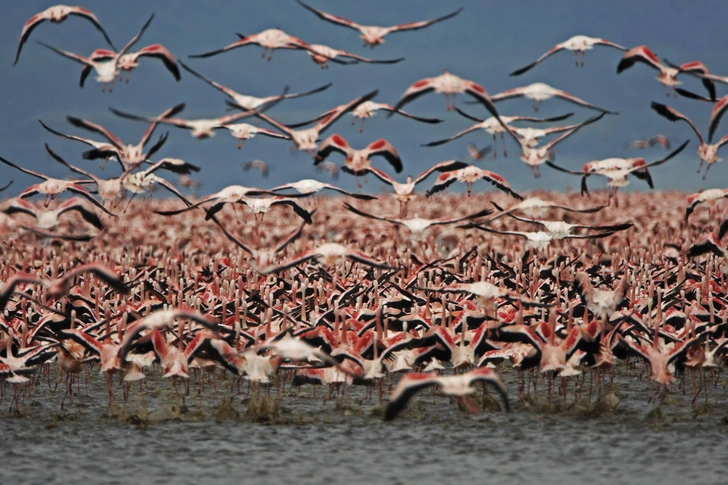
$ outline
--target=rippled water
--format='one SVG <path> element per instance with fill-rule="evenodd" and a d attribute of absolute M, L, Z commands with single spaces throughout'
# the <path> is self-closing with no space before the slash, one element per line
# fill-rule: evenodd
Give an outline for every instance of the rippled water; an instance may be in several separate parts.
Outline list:
<path fill-rule="evenodd" d="M 635 369 L 615 381 L 615 394 L 622 399 L 613 413 L 598 413 L 591 407 L 575 406 L 571 389 L 565 408 L 561 403 L 549 412 L 542 404 L 527 406 L 518 400 L 516 388 L 509 385 L 515 410 L 509 415 L 501 413 L 463 414 L 449 399 L 423 391 L 400 418 L 389 424 L 376 417 L 377 398 L 359 403 L 365 395 L 361 389 L 353 388 L 348 398 L 322 402 L 323 388 L 314 399 L 311 386 L 286 391 L 273 422 L 252 422 L 239 395 L 230 404 L 220 404 L 230 393 L 229 381 L 220 384 L 218 396 L 208 387 L 200 398 L 194 383 L 183 405 L 167 381 L 153 378 L 142 395 L 135 387 L 125 413 L 113 416 L 109 413 L 102 378 L 91 374 L 89 396 L 60 412 L 61 386 L 56 392 L 41 382 L 19 412 L 8 412 L 10 387 L 1 403 L 2 455 L 0 483 L 176 483 L 212 484 L 223 483 L 451 483 L 606 483 L 675 483 L 706 484 L 724 482 L 723 463 L 728 454 L 725 378 L 711 392 L 709 405 L 692 406 L 689 377 L 685 396 L 675 383 L 659 412 L 647 400 L 647 385 Z M 545 382 L 539 382 L 539 400 L 545 400 Z M 175 421 L 153 422 L 166 417 L 175 417 Z M 505 381 L 517 381 L 512 371 Z M 589 378 L 584 382 L 584 394 L 588 393 Z M 273 406 L 274 398 L 263 398 Z"/>

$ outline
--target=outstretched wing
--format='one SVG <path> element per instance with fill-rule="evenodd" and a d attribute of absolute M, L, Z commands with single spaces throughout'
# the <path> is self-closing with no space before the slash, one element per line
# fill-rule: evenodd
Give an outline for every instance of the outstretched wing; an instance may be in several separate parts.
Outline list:
<path fill-rule="evenodd" d="M 432 166 L 423 172 L 416 178 L 414 180 L 415 185 L 425 180 L 432 172 L 436 171 L 441 172 L 445 172 L 457 170 L 464 168 L 468 166 L 468 164 L 464 162 L 456 160 L 448 160 L 436 164 Z"/>
<path fill-rule="evenodd" d="M 651 108 L 657 112 L 660 115 L 671 121 L 675 121 L 682 120 L 689 124 L 697 136 L 701 145 L 704 144 L 703 137 L 698 129 L 691 120 L 684 115 L 673 108 L 667 106 L 663 104 L 652 101 Z"/>
<path fill-rule="evenodd" d="M 455 16 L 461 12 L 464 9 L 461 7 L 455 11 L 443 16 L 434 19 L 422 21 L 412 22 L 403 24 L 399 24 L 391 27 L 387 31 L 392 32 L 421 29 L 442 21 L 449 19 Z"/>
<path fill-rule="evenodd" d="M 638 46 L 627 51 L 619 63 L 617 69 L 617 74 L 633 66 L 635 63 L 640 62 L 658 70 L 662 70 L 663 68 L 654 52 L 645 46 Z"/>
<path fill-rule="evenodd" d="M 384 139 L 380 139 L 371 143 L 366 147 L 366 151 L 368 151 L 368 157 L 381 156 L 385 158 L 393 167 L 398 174 L 403 170 L 402 162 L 396 149 L 391 144 L 391 143 Z"/>
<path fill-rule="evenodd" d="M 172 55 L 162 44 L 152 44 L 142 49 L 136 53 L 136 57 L 149 56 L 162 60 L 165 66 L 173 75 L 178 82 L 181 78 L 179 68 L 178 68 L 176 59 Z"/>
<path fill-rule="evenodd" d="M 320 18 L 326 21 L 343 26 L 356 30 L 362 29 L 360 25 L 350 20 L 334 15 L 315 9 L 311 7 L 299 0 L 296 0 L 301 6 L 313 13 Z"/>

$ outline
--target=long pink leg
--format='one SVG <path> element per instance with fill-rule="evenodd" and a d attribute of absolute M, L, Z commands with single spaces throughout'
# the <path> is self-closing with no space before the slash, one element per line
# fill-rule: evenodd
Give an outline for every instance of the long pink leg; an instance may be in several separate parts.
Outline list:
<path fill-rule="evenodd" d="M 501 132 L 501 138 L 503 146 L 503 153 L 504 157 L 507 157 L 507 150 L 505 142 L 504 133 L 505 132 Z"/>
<path fill-rule="evenodd" d="M 497 157 L 497 135 L 495 132 L 493 135 L 493 158 L 496 159 Z"/>
<path fill-rule="evenodd" d="M 577 50 L 574 51 L 575 61 L 575 65 L 577 66 L 579 65 L 578 52 Z"/>

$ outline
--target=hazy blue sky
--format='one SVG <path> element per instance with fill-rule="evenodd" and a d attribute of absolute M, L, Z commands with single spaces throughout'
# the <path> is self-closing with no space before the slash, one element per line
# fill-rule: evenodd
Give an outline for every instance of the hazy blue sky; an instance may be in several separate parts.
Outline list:
<path fill-rule="evenodd" d="M 692 190 L 728 185 L 728 163 L 717 164 L 706 182 L 697 175 L 697 140 L 687 124 L 669 122 L 650 110 L 650 100 L 668 103 L 691 118 L 706 133 L 711 105 L 665 95 L 653 69 L 641 64 L 617 76 L 620 51 L 603 47 L 587 52 L 585 68 L 575 68 L 572 52 L 559 53 L 520 77 L 508 77 L 508 73 L 536 59 L 553 45 L 577 34 L 602 37 L 627 47 L 644 44 L 677 64 L 699 58 L 713 73 L 728 75 L 727 2 L 583 1 L 453 1 L 377 0 L 359 1 L 309 0 L 310 5 L 364 24 L 387 25 L 437 17 L 462 6 L 465 10 L 459 16 L 423 30 L 388 35 L 385 44 L 372 50 L 364 48 L 357 32 L 319 20 L 292 0 L 246 1 L 154 1 L 126 0 L 122 2 L 82 2 L 96 14 L 119 49 L 135 34 L 153 11 L 157 16 L 136 48 L 158 42 L 201 73 L 244 94 L 262 96 L 278 94 L 286 84 L 295 92 L 334 82 L 329 91 L 306 98 L 284 101 L 268 113 L 286 124 L 302 121 L 378 87 L 378 101 L 394 103 L 413 81 L 449 71 L 482 84 L 490 94 L 540 81 L 567 91 L 595 105 L 620 112 L 586 128 L 556 148 L 557 163 L 576 169 L 587 161 L 613 157 L 644 156 L 649 162 L 665 155 L 664 149 L 625 150 L 625 142 L 661 133 L 671 137 L 675 146 L 689 137 L 691 144 L 682 155 L 654 171 L 657 188 Z M 36 39 L 85 56 L 106 45 L 101 34 L 85 19 L 69 18 L 63 24 L 42 24 L 32 34 L 16 67 L 12 63 L 23 22 L 54 3 L 49 1 L 7 2 L 0 23 L 0 86 L 3 94 L 0 121 L 0 157 L 59 178 L 69 174 L 44 153 L 44 141 L 70 162 L 98 171 L 96 164 L 79 158 L 86 146 L 56 137 L 40 128 L 37 118 L 62 132 L 90 136 L 66 123 L 66 114 L 83 117 L 106 126 L 124 140 L 137 143 L 146 125 L 116 117 L 107 110 L 111 106 L 137 114 L 154 115 L 182 101 L 188 104 L 182 117 L 215 117 L 225 113 L 225 96 L 184 71 L 178 84 L 156 59 L 143 59 L 128 84 L 115 83 L 113 94 L 103 93 L 91 75 L 83 89 L 77 87 L 81 66 L 38 45 Z M 271 186 L 308 177 L 329 181 L 329 174 L 314 172 L 311 158 L 302 153 L 289 154 L 290 142 L 259 136 L 246 142 L 240 152 L 230 134 L 220 131 L 211 140 L 195 140 L 183 129 L 162 127 L 156 136 L 168 129 L 171 135 L 159 156 L 182 158 L 201 167 L 201 193 L 210 193 L 232 183 L 250 186 Z M 405 107 L 414 114 L 445 119 L 440 125 L 426 125 L 396 116 L 388 120 L 383 113 L 368 122 L 362 135 L 347 115 L 324 134 L 340 133 L 358 148 L 384 136 L 399 150 L 405 166 L 401 179 L 442 160 L 464 157 L 468 142 L 483 146 L 492 140 L 482 131 L 433 149 L 419 144 L 449 136 L 473 124 L 456 113 L 446 113 L 444 96 L 431 94 Z M 323 71 L 302 51 L 276 51 L 272 63 L 261 59 L 262 47 L 249 46 L 207 59 L 187 59 L 188 55 L 209 51 L 236 41 L 235 33 L 252 34 L 275 26 L 308 42 L 325 44 L 374 58 L 407 58 L 397 65 L 334 65 Z M 542 179 L 535 180 L 526 166 L 517 159 L 517 146 L 508 139 L 509 158 L 484 161 L 481 165 L 504 176 L 516 190 L 577 188 L 580 180 L 544 167 Z M 595 113 L 556 99 L 545 102 L 538 114 L 549 116 L 574 111 L 577 123 Z M 35 182 L 33 178 L 0 165 L 0 182 L 15 179 L 12 195 Z M 261 158 L 275 166 L 268 179 L 241 170 L 242 161 Z M 528 100 L 508 100 L 497 104 L 502 115 L 533 114 Z M 464 106 L 465 97 L 459 97 L 460 106 L 477 116 L 487 116 L 482 106 Z M 684 87 L 702 93 L 698 79 L 684 76 Z M 343 174 L 337 184 L 355 190 L 353 177 Z M 378 192 L 383 185 L 371 176 L 364 190 Z M 392 173 L 384 159 L 374 159 L 374 164 Z M 630 187 L 646 189 L 644 182 L 633 180 Z M 728 120 L 720 127 L 718 136 L 728 132 Z M 719 95 L 725 94 L 726 86 L 717 85 Z M 342 156 L 332 155 L 331 161 L 343 162 Z M 105 173 L 117 176 L 111 164 Z M 475 190 L 491 189 L 485 183 Z M 176 184 L 176 175 L 166 177 Z"/>

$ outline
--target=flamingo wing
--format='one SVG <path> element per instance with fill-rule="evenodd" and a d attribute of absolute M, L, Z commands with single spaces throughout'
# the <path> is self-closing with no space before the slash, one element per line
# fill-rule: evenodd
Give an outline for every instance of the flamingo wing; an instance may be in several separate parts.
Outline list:
<path fill-rule="evenodd" d="M 299 0 L 297 1 L 300 5 L 322 19 L 329 22 L 356 30 L 361 30 L 361 26 L 358 24 L 350 20 L 334 15 L 315 9 L 306 4 Z"/>
<path fill-rule="evenodd" d="M 399 24 L 389 27 L 388 31 L 393 32 L 411 30 L 416 30 L 424 28 L 434 24 L 451 18 L 459 14 L 463 9 L 462 7 L 455 11 L 440 17 L 428 20 Z"/>
<path fill-rule="evenodd" d="M 152 44 L 142 49 L 136 53 L 136 57 L 149 56 L 162 60 L 165 66 L 173 75 L 178 82 L 181 78 L 180 71 L 175 58 L 162 44 Z"/>
<path fill-rule="evenodd" d="M 343 154 L 344 156 L 348 156 L 351 151 L 351 147 L 344 138 L 337 134 L 333 134 L 321 143 L 316 154 L 316 158 L 314 164 L 316 165 L 326 159 L 331 153 L 335 152 Z"/>
<path fill-rule="evenodd" d="M 636 62 L 641 62 L 653 68 L 661 71 L 664 69 L 654 52 L 645 46 L 639 46 L 626 51 L 626 52 L 620 61 L 617 68 L 617 73 L 620 73 L 633 66 Z"/>
<path fill-rule="evenodd" d="M 368 157 L 381 156 L 385 158 L 392 166 L 397 174 L 403 170 L 402 162 L 396 149 L 391 144 L 391 143 L 384 139 L 379 139 L 369 144 L 365 150 L 368 151 Z"/>
<path fill-rule="evenodd" d="M 684 115 L 673 108 L 667 106 L 663 104 L 652 101 L 651 108 L 658 113 L 658 114 L 671 121 L 676 121 L 680 120 L 684 121 L 689 124 L 698 137 L 700 144 L 704 144 L 704 140 L 700 132 L 693 122 L 688 118 Z"/>

